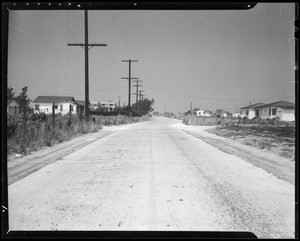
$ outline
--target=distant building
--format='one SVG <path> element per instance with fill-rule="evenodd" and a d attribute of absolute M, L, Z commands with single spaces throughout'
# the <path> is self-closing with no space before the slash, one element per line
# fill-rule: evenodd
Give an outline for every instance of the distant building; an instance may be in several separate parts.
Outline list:
<path fill-rule="evenodd" d="M 55 109 L 54 108 L 55 114 L 60 113 L 63 115 L 70 113 L 75 114 L 77 114 L 77 104 L 74 98 L 75 97 L 65 96 L 39 96 L 33 101 L 34 107 L 34 113 L 43 112 L 47 114 L 51 114 L 52 112 L 52 107 L 54 103 Z"/>
<path fill-rule="evenodd" d="M 241 108 L 240 107 L 241 112 L 241 114 L 240 112 L 242 118 L 247 117 L 245 118 L 251 119 L 255 117 L 259 117 L 260 116 L 260 112 L 259 107 L 265 105 L 265 103 L 259 102 L 259 103 L 251 105 Z"/>
<path fill-rule="evenodd" d="M 221 117 L 226 117 L 224 118 L 231 117 L 232 117 L 232 113 L 231 113 L 227 111 L 223 111 L 221 115 Z"/>
<path fill-rule="evenodd" d="M 222 109 L 217 109 L 214 113 L 215 116 L 218 117 L 222 117 L 223 111 Z"/>
<path fill-rule="evenodd" d="M 194 114 L 197 116 L 201 116 L 210 117 L 212 114 L 212 112 L 208 110 L 205 110 L 199 109 L 195 111 L 194 110 Z"/>
<path fill-rule="evenodd" d="M 109 110 L 114 110 L 116 108 L 117 104 L 116 102 L 110 101 L 103 101 L 99 102 L 100 107 L 105 108 Z"/>
<path fill-rule="evenodd" d="M 7 115 L 10 116 L 17 116 L 19 113 L 19 105 L 17 101 L 15 100 L 8 100 L 7 103 Z"/>
<path fill-rule="evenodd" d="M 241 114 L 239 113 L 234 113 L 233 112 L 232 117 L 236 118 L 241 117 Z"/>
<path fill-rule="evenodd" d="M 89 105 L 90 110 L 93 111 L 97 110 L 99 107 L 100 102 L 90 102 Z"/>
<path fill-rule="evenodd" d="M 178 112 L 178 116 L 177 114 L 178 117 L 183 117 L 184 115 L 184 113 L 182 112 Z"/>

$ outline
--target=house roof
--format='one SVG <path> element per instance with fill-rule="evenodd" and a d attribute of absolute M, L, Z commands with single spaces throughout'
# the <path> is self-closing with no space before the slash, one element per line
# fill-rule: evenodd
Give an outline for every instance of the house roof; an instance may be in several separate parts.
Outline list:
<path fill-rule="evenodd" d="M 19 104 L 16 100 L 12 99 L 7 101 L 7 105 L 9 105 L 13 102 L 15 102 L 18 106 Z"/>
<path fill-rule="evenodd" d="M 67 101 L 71 101 L 75 102 L 75 101 L 74 97 L 68 96 L 39 96 L 32 102 L 37 103 L 59 103 L 69 100 Z"/>
<path fill-rule="evenodd" d="M 285 109 L 295 109 L 295 104 L 291 102 L 283 101 L 278 101 L 276 102 L 275 102 L 268 104 L 263 105 L 258 108 L 275 107 L 279 107 Z M 255 107 L 257 108 L 259 107 Z"/>
<path fill-rule="evenodd" d="M 241 109 L 252 109 L 260 107 L 266 104 L 262 102 L 260 102 L 258 103 L 244 107 L 240 108 Z"/>

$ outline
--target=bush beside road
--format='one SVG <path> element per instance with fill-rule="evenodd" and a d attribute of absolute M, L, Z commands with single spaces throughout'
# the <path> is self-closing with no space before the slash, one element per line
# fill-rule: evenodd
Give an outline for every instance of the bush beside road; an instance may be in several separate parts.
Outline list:
<path fill-rule="evenodd" d="M 23 115 L 15 118 L 8 118 L 7 123 L 7 155 L 18 154 L 26 155 L 45 146 L 49 147 L 72 139 L 77 136 L 83 135 L 89 133 L 93 133 L 101 130 L 103 126 L 119 125 L 133 123 L 146 120 L 150 118 L 149 116 L 133 117 L 129 117 L 125 115 L 109 116 L 91 116 L 91 121 L 86 123 L 84 119 L 77 118 L 76 115 L 64 115 L 56 114 L 54 120 L 54 125 L 53 122 L 52 115 L 45 115 L 44 113 L 37 114 L 28 114 L 25 119 Z"/>

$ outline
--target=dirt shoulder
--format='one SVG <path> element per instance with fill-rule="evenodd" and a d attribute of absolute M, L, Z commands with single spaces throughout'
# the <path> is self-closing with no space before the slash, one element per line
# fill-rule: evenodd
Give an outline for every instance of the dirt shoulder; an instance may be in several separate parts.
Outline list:
<path fill-rule="evenodd" d="M 241 158 L 258 167 L 262 168 L 266 171 L 294 185 L 295 183 L 295 162 L 290 159 L 281 156 L 267 149 L 259 149 L 256 147 L 250 146 L 238 141 L 213 134 L 211 130 L 215 126 L 188 126 L 181 123 L 175 123 L 174 127 L 194 136 L 201 139 L 207 143 L 217 148 L 226 153 L 234 155 Z"/>

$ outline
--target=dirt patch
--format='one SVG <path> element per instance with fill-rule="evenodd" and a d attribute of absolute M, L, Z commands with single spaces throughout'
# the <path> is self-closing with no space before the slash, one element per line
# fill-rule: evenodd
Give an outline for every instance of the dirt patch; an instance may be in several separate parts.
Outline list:
<path fill-rule="evenodd" d="M 295 162 L 295 124 L 275 125 L 276 126 L 264 125 L 231 125 L 216 127 L 206 130 L 207 132 L 215 134 L 222 137 L 230 139 L 235 140 L 243 144 L 268 151 L 289 159 Z"/>

